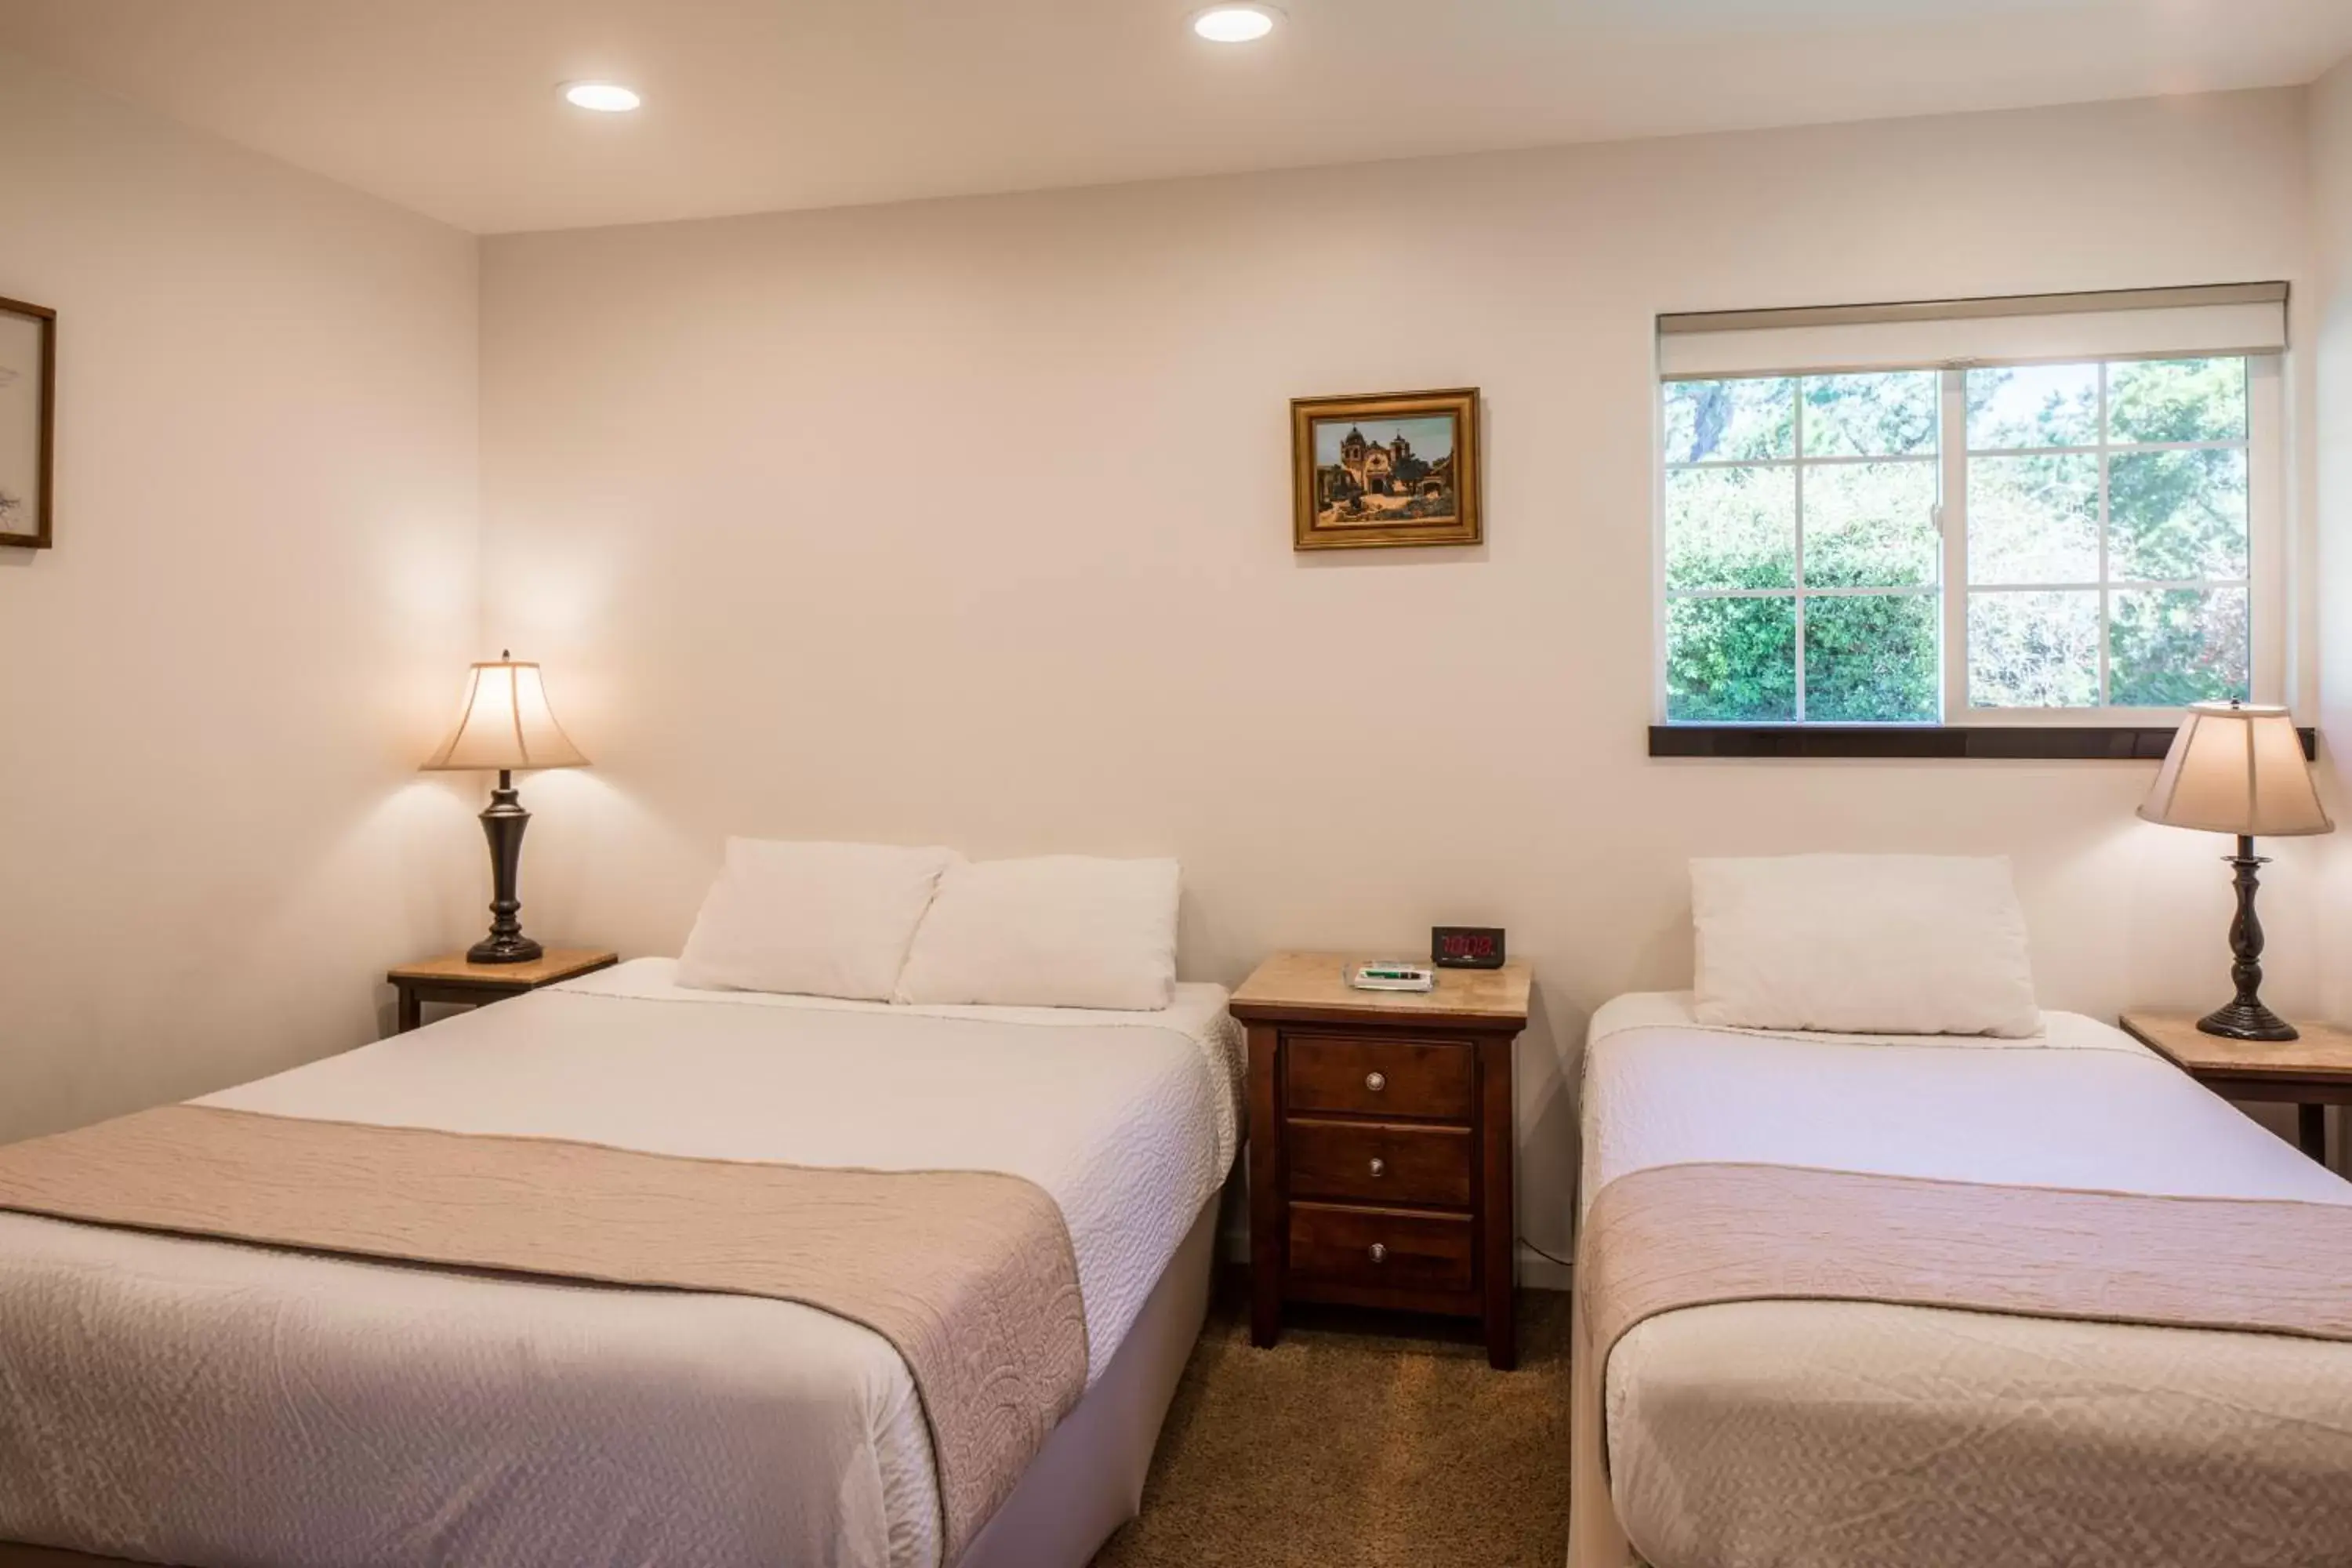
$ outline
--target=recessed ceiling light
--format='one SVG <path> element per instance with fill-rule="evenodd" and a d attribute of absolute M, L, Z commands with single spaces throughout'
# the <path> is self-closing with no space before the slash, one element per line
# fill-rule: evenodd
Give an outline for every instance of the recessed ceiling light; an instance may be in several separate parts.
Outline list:
<path fill-rule="evenodd" d="M 625 112 L 639 109 L 642 100 L 639 94 L 631 89 L 615 83 L 598 81 L 578 81 L 565 84 L 562 90 L 565 100 L 579 108 L 603 112 Z"/>
<path fill-rule="evenodd" d="M 1222 44 L 1249 43 L 1264 38 L 1273 31 L 1281 14 L 1275 6 L 1260 4 L 1230 4 L 1214 5 L 1193 15 L 1191 27 L 1201 38 Z"/>

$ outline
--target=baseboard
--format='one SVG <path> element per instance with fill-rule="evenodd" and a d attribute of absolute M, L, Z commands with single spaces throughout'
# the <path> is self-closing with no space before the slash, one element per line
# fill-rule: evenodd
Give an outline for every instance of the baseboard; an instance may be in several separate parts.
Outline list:
<path fill-rule="evenodd" d="M 1572 1269 L 1570 1265 L 1536 1252 L 1524 1241 L 1518 1246 L 1517 1279 L 1519 1288 L 1565 1292 L 1571 1289 Z"/>

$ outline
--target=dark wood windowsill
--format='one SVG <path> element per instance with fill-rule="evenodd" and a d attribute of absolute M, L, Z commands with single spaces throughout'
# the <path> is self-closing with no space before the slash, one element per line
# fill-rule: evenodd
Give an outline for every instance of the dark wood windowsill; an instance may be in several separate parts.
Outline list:
<path fill-rule="evenodd" d="M 1649 728 L 1649 754 L 1654 757 L 1837 759 L 1841 758 L 2004 760 L 2162 760 L 2176 732 L 2176 726 L 1921 725 L 1914 726 L 1753 725 L 1668 724 Z M 2315 757 L 2315 730 L 2299 728 L 2306 758 Z"/>

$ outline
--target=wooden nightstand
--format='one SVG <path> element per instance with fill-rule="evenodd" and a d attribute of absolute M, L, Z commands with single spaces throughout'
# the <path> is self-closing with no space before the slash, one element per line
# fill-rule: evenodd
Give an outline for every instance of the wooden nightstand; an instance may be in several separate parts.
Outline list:
<path fill-rule="evenodd" d="M 2326 1163 L 2326 1105 L 2352 1105 L 2352 1031 L 2324 1024 L 2297 1023 L 2301 1038 L 2284 1042 L 2237 1040 L 2199 1031 L 2194 1015 L 2148 1012 L 2124 1015 L 2119 1021 L 2123 1029 L 2225 1098 L 2239 1100 L 2295 1103 L 2298 1108 L 2298 1141 L 2304 1153 Z"/>
<path fill-rule="evenodd" d="M 1493 1367 L 1516 1364 L 1513 1043 L 1527 1023 L 1531 977 L 1521 963 L 1494 971 L 1441 970 L 1432 994 L 1364 992 L 1348 986 L 1346 955 L 1286 952 L 1268 959 L 1232 997 L 1231 1013 L 1248 1026 L 1253 1342 L 1265 1347 L 1278 1341 L 1286 1301 L 1330 1302 L 1478 1318 Z"/>
<path fill-rule="evenodd" d="M 423 1003 L 476 1006 L 517 995 L 616 964 L 618 956 L 612 951 L 550 948 L 539 960 L 506 964 L 475 964 L 457 954 L 392 969 L 385 977 L 397 992 L 397 1032 L 404 1033 L 419 1027 Z"/>

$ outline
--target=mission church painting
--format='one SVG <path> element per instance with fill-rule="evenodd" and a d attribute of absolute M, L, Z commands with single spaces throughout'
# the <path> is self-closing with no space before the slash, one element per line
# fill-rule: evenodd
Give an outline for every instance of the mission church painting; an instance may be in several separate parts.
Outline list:
<path fill-rule="evenodd" d="M 1440 416 L 1364 422 L 1318 421 L 1316 430 L 1318 521 L 1321 526 L 1370 525 L 1450 516 L 1453 512 L 1454 434 L 1452 418 Z"/>
<path fill-rule="evenodd" d="M 1478 495 L 1478 392 L 1469 389 L 1353 397 L 1298 398 L 1292 401 L 1294 477 L 1294 547 L 1304 550 L 1484 542 Z"/>

